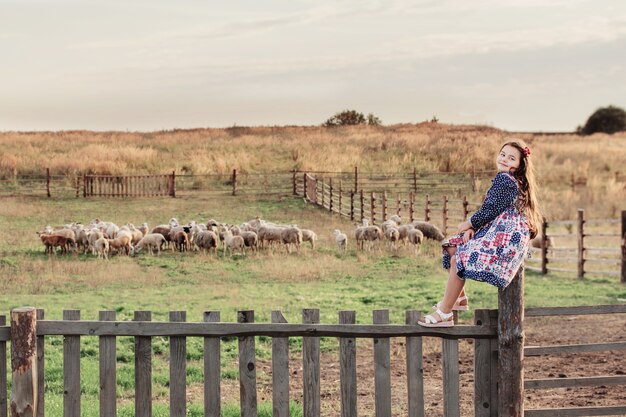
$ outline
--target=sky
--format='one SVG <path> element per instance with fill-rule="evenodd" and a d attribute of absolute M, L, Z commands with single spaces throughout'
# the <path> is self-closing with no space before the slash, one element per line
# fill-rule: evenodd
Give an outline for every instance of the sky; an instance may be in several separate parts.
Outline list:
<path fill-rule="evenodd" d="M 599 107 L 615 105 L 626 109 L 626 0 L 332 0 L 226 0 L 123 0 L 0 0 L 0 130 L 155 130 L 185 128 L 272 125 L 318 125 L 340 110 L 351 109 L 378 116 L 384 124 L 415 123 L 437 117 L 441 122 L 457 124 L 484 124 L 512 131 L 572 131 Z"/>

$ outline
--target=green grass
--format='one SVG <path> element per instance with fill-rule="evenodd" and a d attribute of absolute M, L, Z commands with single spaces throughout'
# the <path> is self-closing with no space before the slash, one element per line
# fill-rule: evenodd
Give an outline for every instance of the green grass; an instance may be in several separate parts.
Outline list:
<path fill-rule="evenodd" d="M 28 305 L 43 308 L 47 319 L 61 319 L 63 309 L 80 309 L 82 319 L 95 320 L 100 310 L 115 310 L 118 320 L 131 320 L 135 310 L 151 310 L 153 321 L 167 321 L 169 310 L 187 310 L 187 321 L 201 321 L 204 310 L 219 310 L 223 322 L 235 322 L 237 310 L 254 310 L 256 322 L 270 322 L 271 310 L 280 310 L 290 323 L 300 323 L 302 308 L 320 308 L 321 323 L 337 323 L 339 310 L 356 310 L 358 323 L 372 323 L 372 309 L 389 309 L 392 323 L 403 323 L 405 309 L 427 311 L 442 295 L 446 277 L 439 265 L 439 250 L 436 244 L 426 244 L 417 259 L 406 252 L 395 255 L 390 252 L 361 254 L 351 250 L 344 256 L 336 255 L 331 234 L 336 227 L 347 232 L 353 228 L 350 223 L 304 204 L 300 199 L 263 200 L 224 197 L 219 202 L 211 199 L 97 200 L 5 199 L 0 207 L 0 227 L 15 238 L 0 240 L 0 315 L 8 315 L 11 308 Z M 320 237 L 318 251 L 305 247 L 300 255 L 279 252 L 227 259 L 216 259 L 195 253 L 175 254 L 168 252 L 159 257 L 141 255 L 133 258 L 115 257 L 108 262 L 100 261 L 91 256 L 45 257 L 34 232 L 47 224 L 61 224 L 75 219 L 86 223 L 96 216 L 122 224 L 130 221 L 138 225 L 147 220 L 152 226 L 176 216 L 181 221 L 214 219 L 237 224 L 257 215 L 272 221 L 298 224 L 316 231 Z M 617 303 L 626 298 L 626 289 L 613 276 L 580 280 L 564 275 L 543 276 L 527 272 L 525 286 L 526 306 L 558 306 Z M 82 416 L 98 415 L 98 338 L 84 336 L 81 340 L 81 372 Z M 62 362 L 62 337 L 47 337 L 46 342 L 46 415 L 62 415 L 63 391 Z M 120 416 L 133 415 L 134 358 L 132 337 L 119 337 L 117 341 L 117 390 Z M 153 393 L 155 397 L 154 415 L 168 415 L 169 343 L 166 337 L 154 337 L 153 342 Z M 187 382 L 190 387 L 201 387 L 203 379 L 202 338 L 188 338 L 187 353 L 188 363 Z M 222 380 L 236 383 L 238 375 L 236 338 L 227 338 L 222 343 Z M 473 308 L 497 308 L 497 289 L 488 285 L 470 282 L 467 287 Z M 269 360 L 271 356 L 271 338 L 259 337 L 256 342 L 258 360 Z M 201 395 L 188 406 L 189 415 L 202 415 Z M 223 416 L 240 415 L 235 400 L 225 403 Z M 335 351 L 337 339 L 323 338 L 321 344 L 323 351 Z M 290 348 L 294 355 L 301 351 L 301 338 L 290 338 Z M 261 403 L 259 415 L 271 415 L 271 405 Z M 301 405 L 293 404 L 295 415 L 301 415 Z M 470 312 L 461 315 L 461 320 L 471 321 Z"/>

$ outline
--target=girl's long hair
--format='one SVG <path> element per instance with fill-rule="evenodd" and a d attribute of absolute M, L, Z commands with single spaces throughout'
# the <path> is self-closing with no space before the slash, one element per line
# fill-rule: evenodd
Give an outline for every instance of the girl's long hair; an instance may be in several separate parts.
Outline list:
<path fill-rule="evenodd" d="M 517 149 L 520 153 L 521 157 L 519 167 L 511 174 L 517 179 L 521 192 L 517 202 L 517 207 L 519 211 L 525 214 L 528 220 L 529 231 L 532 239 L 537 235 L 543 221 L 543 217 L 537 201 L 536 192 L 537 187 L 536 182 L 534 169 L 531 156 L 524 151 L 529 149 L 522 140 L 515 139 L 509 141 L 502 145 L 501 150 L 508 145 Z"/>

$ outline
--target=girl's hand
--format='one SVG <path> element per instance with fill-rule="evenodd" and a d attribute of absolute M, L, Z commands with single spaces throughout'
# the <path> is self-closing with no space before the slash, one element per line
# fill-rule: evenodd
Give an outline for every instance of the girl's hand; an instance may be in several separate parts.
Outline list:
<path fill-rule="evenodd" d="M 475 234 L 475 232 L 473 228 L 469 228 L 471 229 L 466 230 L 463 235 L 463 242 L 466 243 L 471 239 L 472 239 Z"/>
<path fill-rule="evenodd" d="M 469 229 L 472 229 L 472 226 L 470 222 L 468 221 L 464 221 L 466 222 L 463 222 L 458 225 L 458 233 L 463 233 Z"/>

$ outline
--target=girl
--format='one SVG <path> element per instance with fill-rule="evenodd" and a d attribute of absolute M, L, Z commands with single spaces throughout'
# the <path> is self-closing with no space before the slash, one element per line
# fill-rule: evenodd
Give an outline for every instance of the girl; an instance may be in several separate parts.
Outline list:
<path fill-rule="evenodd" d="M 452 310 L 468 310 L 468 302 L 463 288 L 466 279 L 486 282 L 504 289 L 516 274 L 528 250 L 529 242 L 537 233 L 541 218 L 535 194 L 536 189 L 534 173 L 530 157 L 530 150 L 522 141 L 514 140 L 504 144 L 496 158 L 497 174 L 480 209 L 458 227 L 458 234 L 443 242 L 443 267 L 450 270 L 443 300 L 434 306 L 435 312 L 425 317 L 419 324 L 428 327 L 450 327 L 454 325 Z"/>

